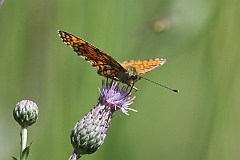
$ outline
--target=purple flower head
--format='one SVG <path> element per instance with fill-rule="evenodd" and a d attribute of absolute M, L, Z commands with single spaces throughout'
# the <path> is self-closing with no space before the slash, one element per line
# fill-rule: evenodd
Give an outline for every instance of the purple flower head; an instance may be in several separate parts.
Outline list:
<path fill-rule="evenodd" d="M 100 93 L 99 102 L 101 105 L 105 105 L 112 112 L 114 112 L 120 109 L 121 111 L 127 115 L 130 115 L 128 114 L 128 110 L 130 110 L 136 112 L 138 111 L 131 108 L 128 106 L 132 104 L 135 97 L 129 97 L 131 96 L 131 92 L 129 95 L 129 92 L 126 87 L 122 87 L 120 90 L 118 83 L 117 82 L 105 83 L 104 79 L 102 82 L 102 87 L 103 88 L 99 89 Z"/>

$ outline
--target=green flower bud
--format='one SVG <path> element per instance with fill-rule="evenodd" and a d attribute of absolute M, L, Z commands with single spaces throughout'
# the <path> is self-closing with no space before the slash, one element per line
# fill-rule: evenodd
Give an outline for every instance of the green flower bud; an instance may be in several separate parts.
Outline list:
<path fill-rule="evenodd" d="M 22 100 L 16 104 L 16 106 L 13 111 L 13 115 L 15 120 L 19 123 L 19 125 L 25 128 L 32 125 L 33 124 L 37 121 L 39 115 L 39 111 L 37 105 L 33 102 L 29 100 Z"/>
<path fill-rule="evenodd" d="M 76 154 L 78 160 L 82 154 L 91 154 L 95 152 L 103 143 L 106 136 L 107 131 L 110 125 L 111 120 L 112 116 L 112 112 L 110 110 L 106 110 L 106 106 L 99 105 L 95 107 L 86 115 L 79 121 L 76 124 L 70 135 L 71 141 L 71 143 L 74 149 L 74 153 Z"/>

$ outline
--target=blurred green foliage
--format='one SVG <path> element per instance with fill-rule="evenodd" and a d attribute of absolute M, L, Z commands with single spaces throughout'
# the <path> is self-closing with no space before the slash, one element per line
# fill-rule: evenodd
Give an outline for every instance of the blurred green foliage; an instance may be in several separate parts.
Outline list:
<path fill-rule="evenodd" d="M 96 0 L 45 1 L 47 0 L 6 1 L 0 7 L 0 129 L 0 159 L 10 159 L 10 155 L 17 155 L 19 151 L 19 136 L 20 128 L 12 118 L 12 111 L 18 100 L 25 99 L 30 99 L 38 104 L 40 111 L 40 117 L 37 123 L 29 129 L 29 142 L 33 141 L 30 155 L 30 159 L 38 160 L 47 159 L 68 159 L 72 151 L 69 136 L 73 125 L 97 103 L 98 90 L 104 77 L 98 76 L 95 69 L 74 53 L 69 47 L 62 43 L 57 33 L 57 29 L 62 29 L 85 39 L 120 61 L 132 59 L 146 59 L 158 57 L 167 58 L 168 64 L 144 76 L 150 79 L 180 90 L 179 94 L 174 93 L 149 82 L 143 80 L 136 84 L 139 90 L 135 95 L 136 99 L 131 107 L 140 111 L 126 116 L 120 113 L 115 115 L 104 144 L 95 154 L 84 156 L 80 159 L 112 159 L 117 160 L 123 159 L 140 160 L 151 159 L 174 160 L 240 160 L 240 115 L 239 103 L 240 77 L 239 66 L 240 54 L 240 2 L 236 0 L 195 1 L 187 0 L 182 1 L 146 0 L 126 0 L 116 1 L 106 0 L 102 1 Z"/>

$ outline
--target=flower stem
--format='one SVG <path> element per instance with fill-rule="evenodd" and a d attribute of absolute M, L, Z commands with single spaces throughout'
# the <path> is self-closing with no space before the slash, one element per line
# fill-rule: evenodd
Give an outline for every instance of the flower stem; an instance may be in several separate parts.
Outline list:
<path fill-rule="evenodd" d="M 20 135 L 21 139 L 21 144 L 20 157 L 22 157 L 22 154 L 25 148 L 26 148 L 27 140 L 27 127 L 23 127 L 22 126 Z"/>

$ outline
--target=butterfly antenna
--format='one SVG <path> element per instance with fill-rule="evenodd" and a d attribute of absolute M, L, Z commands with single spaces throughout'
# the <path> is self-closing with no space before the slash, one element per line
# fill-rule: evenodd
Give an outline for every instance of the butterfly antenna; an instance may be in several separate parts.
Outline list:
<path fill-rule="evenodd" d="M 170 88 L 166 86 L 151 80 L 143 77 L 140 78 L 142 78 L 153 83 L 165 88 L 170 90 L 174 92 L 179 92 L 179 90 Z"/>

